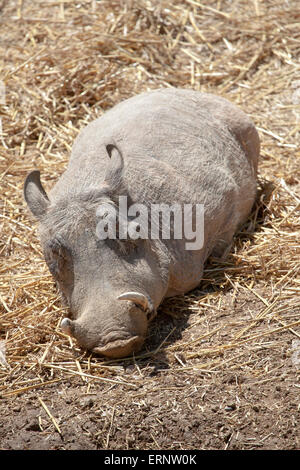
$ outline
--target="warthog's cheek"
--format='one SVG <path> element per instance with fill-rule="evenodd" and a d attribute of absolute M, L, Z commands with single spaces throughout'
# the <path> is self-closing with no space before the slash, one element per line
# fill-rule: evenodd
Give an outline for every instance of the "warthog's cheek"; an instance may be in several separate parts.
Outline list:
<path fill-rule="evenodd" d="M 145 338 L 141 336 L 134 336 L 129 339 L 121 340 L 116 340 L 109 343 L 102 347 L 96 347 L 92 349 L 92 353 L 100 354 L 112 358 L 120 358 L 128 356 L 139 351 L 144 343 Z"/>

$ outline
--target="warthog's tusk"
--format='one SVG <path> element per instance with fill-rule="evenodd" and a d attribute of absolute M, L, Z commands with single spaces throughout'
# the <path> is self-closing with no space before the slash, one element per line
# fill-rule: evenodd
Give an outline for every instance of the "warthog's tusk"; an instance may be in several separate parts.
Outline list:
<path fill-rule="evenodd" d="M 122 294 L 117 297 L 118 300 L 127 300 L 132 301 L 137 304 L 141 306 L 145 311 L 148 310 L 152 310 L 153 308 L 152 304 L 147 297 L 143 294 L 136 292 L 127 292 L 123 294 Z"/>

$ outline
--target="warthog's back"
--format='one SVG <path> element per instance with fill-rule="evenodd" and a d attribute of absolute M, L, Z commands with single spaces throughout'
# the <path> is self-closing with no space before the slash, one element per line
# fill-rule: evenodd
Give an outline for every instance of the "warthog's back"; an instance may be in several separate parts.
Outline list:
<path fill-rule="evenodd" d="M 254 125 L 244 112 L 226 100 L 216 96 L 191 90 L 162 89 L 136 96 L 122 102 L 88 125 L 79 135 L 75 141 L 67 173 L 59 183 L 65 185 L 65 177 L 69 177 L 71 186 L 76 178 L 76 187 L 79 191 L 82 186 L 93 185 L 103 177 L 108 163 L 104 144 L 115 142 L 122 151 L 125 162 L 132 167 L 136 160 L 141 172 L 147 168 L 147 160 L 155 159 L 167 163 L 182 175 L 184 174 L 196 183 L 203 183 L 204 176 L 211 175 L 219 169 L 228 170 L 238 183 L 241 170 L 244 178 L 246 173 L 255 177 L 259 150 L 259 140 Z"/>

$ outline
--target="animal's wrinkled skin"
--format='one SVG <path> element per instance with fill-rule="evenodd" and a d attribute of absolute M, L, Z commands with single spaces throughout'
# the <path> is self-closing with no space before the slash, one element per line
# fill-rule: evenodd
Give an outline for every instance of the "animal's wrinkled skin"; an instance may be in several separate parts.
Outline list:
<path fill-rule="evenodd" d="M 61 326 L 65 332 L 74 336 L 82 347 L 109 357 L 123 357 L 139 350 L 146 336 L 148 323 L 155 315 L 156 309 L 165 297 L 177 295 L 191 290 L 200 283 L 204 263 L 210 253 L 220 255 L 231 241 L 236 229 L 247 217 L 255 200 L 257 163 L 259 154 L 259 138 L 252 121 L 238 108 L 222 98 L 190 90 L 162 89 L 139 95 L 121 103 L 87 126 L 75 140 L 68 168 L 47 196 L 41 184 L 38 170 L 33 172 L 26 179 L 24 190 L 25 198 L 31 211 L 40 223 L 40 236 L 46 261 L 71 309 L 73 320 L 64 319 Z M 185 240 L 99 240 L 96 235 L 96 209 L 103 204 L 115 204 L 119 195 L 126 195 L 131 203 L 138 202 L 148 206 L 152 203 L 204 204 L 204 247 L 199 250 L 185 250 Z"/>

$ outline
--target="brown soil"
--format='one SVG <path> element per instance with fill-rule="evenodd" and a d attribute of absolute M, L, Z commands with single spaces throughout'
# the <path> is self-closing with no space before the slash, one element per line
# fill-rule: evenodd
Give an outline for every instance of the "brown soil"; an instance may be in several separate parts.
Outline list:
<path fill-rule="evenodd" d="M 197 1 L 107 1 L 41 2 L 0 0 L 0 79 L 5 86 L 5 98 L 0 94 L 0 111 L 3 133 L 0 137 L 1 228 L 0 257 L 0 449 L 299 449 L 300 375 L 299 229 L 300 45 L 298 0 L 283 1 L 210 0 L 199 5 Z M 165 301 L 151 326 L 145 347 L 137 357 L 111 361 L 91 356 L 60 331 L 59 324 L 65 311 L 42 257 L 34 223 L 23 202 L 22 187 L 26 175 L 32 168 L 40 168 L 46 188 L 50 188 L 65 168 L 72 143 L 80 128 L 121 100 L 142 91 L 164 86 L 186 87 L 217 93 L 235 102 L 251 115 L 259 130 L 262 143 L 257 200 L 249 220 L 237 235 L 226 260 L 209 259 L 200 288 L 187 295 Z"/>

